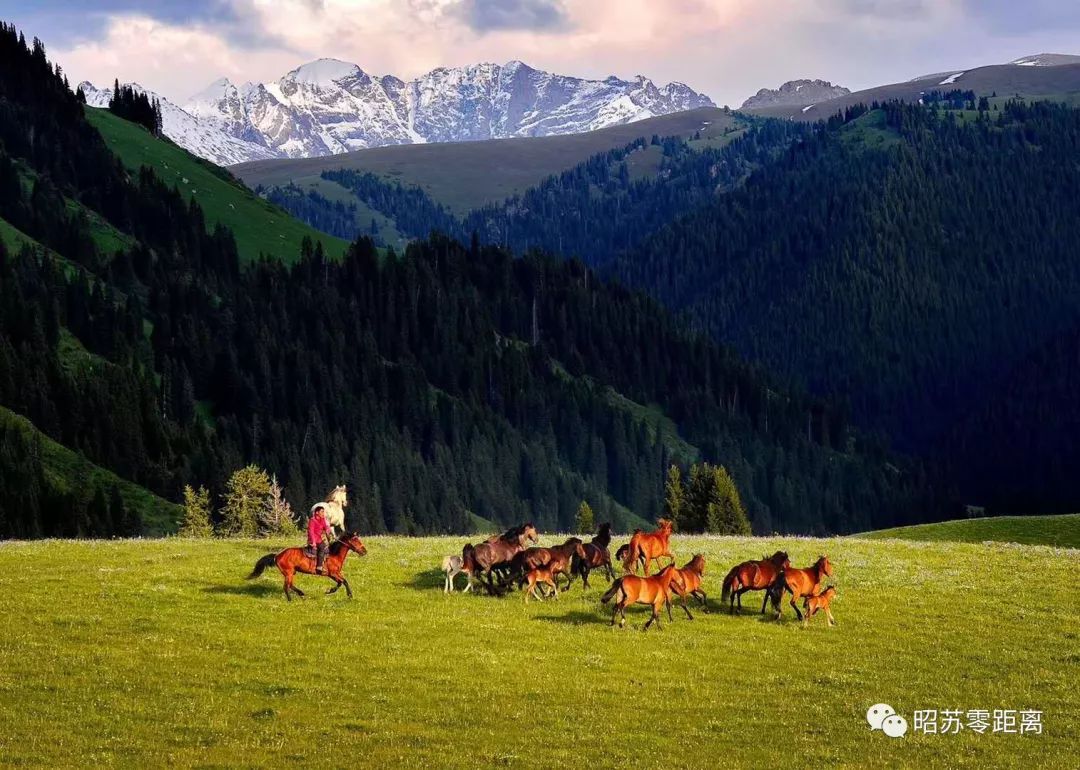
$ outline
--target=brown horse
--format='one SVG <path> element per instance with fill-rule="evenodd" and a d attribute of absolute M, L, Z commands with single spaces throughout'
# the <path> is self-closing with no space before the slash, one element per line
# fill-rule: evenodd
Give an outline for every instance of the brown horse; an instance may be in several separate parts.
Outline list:
<path fill-rule="evenodd" d="M 477 545 L 468 544 L 463 548 L 462 555 L 464 569 L 470 576 L 470 586 L 474 578 L 479 578 L 491 595 L 498 592 L 492 578 L 492 571 L 509 565 L 510 560 L 518 553 L 525 549 L 525 544 L 530 541 L 534 543 L 538 541 L 538 533 L 534 525 L 530 522 L 508 530 L 498 537 Z"/>
<path fill-rule="evenodd" d="M 541 592 L 537 590 L 540 585 L 547 585 L 551 587 L 554 597 L 558 599 L 557 581 L 550 565 L 548 566 L 538 566 L 530 570 L 524 579 L 529 583 L 524 593 L 524 602 L 527 603 L 530 595 L 540 601 L 544 600 Z"/>
<path fill-rule="evenodd" d="M 764 558 L 760 561 L 747 561 L 737 565 L 731 569 L 723 581 L 721 603 L 730 600 L 730 613 L 734 614 L 737 599 L 739 611 L 741 612 L 741 594 L 753 590 L 765 590 L 767 594 L 764 598 L 761 612 L 763 615 L 770 596 L 769 589 L 776 581 L 782 570 L 790 566 L 788 554 L 778 550 L 772 557 Z M 774 608 L 779 607 L 779 598 L 774 596 Z"/>
<path fill-rule="evenodd" d="M 687 596 L 692 595 L 701 601 L 703 611 L 707 611 L 707 597 L 702 587 L 705 564 L 705 560 L 702 554 L 697 554 L 683 568 L 672 568 L 674 576 L 671 582 L 671 590 L 682 599 L 682 607 L 690 620 L 694 619 L 687 606 Z"/>
<path fill-rule="evenodd" d="M 519 576 L 519 587 L 524 584 L 527 575 L 532 569 L 542 566 L 549 566 L 556 579 L 561 573 L 567 577 L 569 587 L 571 568 L 574 557 L 583 558 L 585 553 L 582 539 L 572 536 L 561 545 L 549 547 L 535 547 L 527 549 L 515 555 L 510 564 L 510 574 Z"/>
<path fill-rule="evenodd" d="M 781 571 L 774 585 L 776 592 L 774 599 L 777 620 L 781 614 L 781 609 L 779 603 L 785 590 L 793 594 L 790 603 L 800 621 L 804 619 L 797 603 L 799 598 L 816 596 L 820 591 L 820 586 L 825 576 L 833 576 L 832 567 L 826 555 L 821 555 L 812 567 L 806 568 L 786 568 Z"/>
<path fill-rule="evenodd" d="M 830 586 L 821 593 L 817 595 L 804 598 L 804 609 L 807 613 L 804 619 L 804 628 L 808 623 L 810 618 L 820 611 L 824 612 L 827 618 L 829 627 L 838 625 L 833 616 L 830 609 L 831 601 L 836 597 L 836 590 L 834 586 Z"/>
<path fill-rule="evenodd" d="M 605 569 L 609 582 L 615 579 L 609 548 L 611 537 L 611 523 L 603 523 L 600 527 L 597 534 L 589 543 L 584 545 L 584 556 L 575 558 L 571 572 L 571 583 L 574 574 L 580 575 L 585 589 L 589 588 L 588 576 L 591 569 Z"/>
<path fill-rule="evenodd" d="M 630 543 L 626 543 L 618 548 L 615 554 L 615 561 L 622 563 L 625 561 L 630 551 Z M 638 564 L 644 570 L 644 557 L 639 555 Z M 635 536 L 643 532 L 641 528 L 636 528 L 633 532 L 631 537 Z"/>
<path fill-rule="evenodd" d="M 304 547 L 292 547 L 277 553 L 268 554 L 260 559 L 247 579 L 254 579 L 260 576 L 267 567 L 276 565 L 284 577 L 284 590 L 286 598 L 291 601 L 292 591 L 302 598 L 306 595 L 294 585 L 294 576 L 297 572 L 315 575 L 315 559 L 305 554 Z M 345 533 L 331 544 L 328 555 L 324 563 L 325 575 L 334 581 L 335 585 L 326 592 L 330 594 L 335 593 L 343 584 L 349 598 L 353 596 L 350 585 L 342 573 L 342 567 L 349 553 L 354 552 L 361 556 L 367 553 L 365 546 L 356 533 Z"/>
<path fill-rule="evenodd" d="M 601 598 L 601 602 L 605 604 L 612 598 L 616 598 L 611 624 L 613 627 L 617 615 L 621 615 L 620 628 L 625 626 L 625 607 L 629 604 L 646 604 L 652 606 L 652 615 L 643 628 L 644 632 L 655 620 L 660 628 L 659 615 L 661 607 L 666 606 L 671 621 L 671 584 L 675 574 L 673 565 L 666 565 L 656 576 L 644 577 L 628 574 L 616 579 L 613 584 Z"/>
<path fill-rule="evenodd" d="M 658 529 L 652 533 L 637 532 L 632 536 L 628 550 L 623 560 L 624 571 L 632 574 L 634 563 L 640 560 L 644 562 L 644 574 L 648 578 L 651 561 L 658 561 L 663 557 L 671 558 L 671 563 L 674 564 L 674 558 L 670 551 L 669 543 L 673 528 L 672 522 L 667 519 L 661 518 L 657 520 Z"/>

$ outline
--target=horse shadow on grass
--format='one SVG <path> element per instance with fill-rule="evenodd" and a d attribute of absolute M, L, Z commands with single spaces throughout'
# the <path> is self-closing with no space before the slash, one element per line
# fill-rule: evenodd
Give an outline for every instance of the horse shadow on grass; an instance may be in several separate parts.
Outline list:
<path fill-rule="evenodd" d="M 434 589 L 443 590 L 445 583 L 445 574 L 439 568 L 433 568 L 416 573 L 406 582 L 402 584 L 404 587 L 422 591 L 430 591 Z M 457 575 L 455 582 L 457 586 L 457 590 L 461 590 L 464 586 L 465 575 Z"/>
<path fill-rule="evenodd" d="M 593 612 L 578 610 L 574 610 L 565 613 L 536 615 L 533 620 L 570 625 L 585 625 L 606 624 L 610 624 L 610 616 L 606 617 L 598 612 Z"/>
<path fill-rule="evenodd" d="M 252 583 L 238 584 L 211 584 L 203 587 L 203 592 L 211 594 L 219 594 L 239 596 L 260 597 L 281 593 L 281 586 L 267 583 Z"/>

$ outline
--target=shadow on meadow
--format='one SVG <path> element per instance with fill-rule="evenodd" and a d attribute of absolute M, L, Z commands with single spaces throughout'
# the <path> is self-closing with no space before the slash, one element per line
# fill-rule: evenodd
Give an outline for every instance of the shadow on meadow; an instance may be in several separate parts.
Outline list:
<path fill-rule="evenodd" d="M 416 573 L 406 582 L 400 585 L 406 588 L 410 588 L 415 590 L 430 591 L 434 589 L 443 590 L 445 578 L 444 574 L 439 568 L 433 568 Z M 464 575 L 457 575 L 455 583 L 459 592 L 464 586 Z"/>
<path fill-rule="evenodd" d="M 254 597 L 262 597 L 274 594 L 280 595 L 282 589 L 279 583 L 272 584 L 264 582 L 251 582 L 239 584 L 210 584 L 203 587 L 203 592 L 211 594 L 219 594 Z"/>
<path fill-rule="evenodd" d="M 568 612 L 557 614 L 550 614 L 538 615 L 533 618 L 535 620 L 568 625 L 594 625 L 599 624 L 604 625 L 610 623 L 610 617 L 596 611 L 573 610 Z"/>

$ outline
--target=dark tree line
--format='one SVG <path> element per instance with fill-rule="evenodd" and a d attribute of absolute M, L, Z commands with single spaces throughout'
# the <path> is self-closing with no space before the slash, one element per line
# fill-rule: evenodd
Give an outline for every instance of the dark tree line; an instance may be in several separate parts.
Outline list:
<path fill-rule="evenodd" d="M 162 132 L 162 116 L 160 104 L 156 97 L 152 99 L 142 92 L 137 91 L 130 85 L 120 86 L 117 79 L 114 83 L 114 92 L 108 104 L 108 109 L 120 117 L 143 126 L 155 136 L 160 136 Z"/>

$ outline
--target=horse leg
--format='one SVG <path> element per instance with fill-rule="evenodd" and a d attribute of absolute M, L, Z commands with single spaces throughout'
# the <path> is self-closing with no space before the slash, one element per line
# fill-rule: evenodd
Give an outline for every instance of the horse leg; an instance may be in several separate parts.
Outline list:
<path fill-rule="evenodd" d="M 558 600 L 559 597 L 557 583 L 557 577 L 552 579 L 553 594 L 555 599 Z M 565 589 L 568 590 L 569 586 Z"/>
<path fill-rule="evenodd" d="M 347 598 L 352 599 L 353 597 L 353 592 L 351 591 L 351 587 L 347 580 L 343 575 L 339 575 L 340 579 L 346 590 L 347 594 Z"/>
<path fill-rule="evenodd" d="M 330 575 L 331 579 L 335 581 L 335 585 L 328 589 L 326 592 L 328 595 L 337 592 L 343 584 L 344 580 L 341 576 L 336 576 Z"/>
<path fill-rule="evenodd" d="M 797 598 L 796 594 L 792 591 L 792 597 L 790 603 L 796 614 L 798 620 L 803 620 L 803 615 L 801 611 L 797 605 Z"/>
<path fill-rule="evenodd" d="M 681 597 L 682 599 L 682 607 L 690 620 L 693 620 L 693 617 L 688 608 L 687 603 L 687 597 L 685 594 Z M 669 606 L 669 620 L 670 618 L 670 604 Z"/>
<path fill-rule="evenodd" d="M 828 621 L 828 624 L 830 627 L 838 625 L 833 616 L 830 609 L 825 610 Z"/>
<path fill-rule="evenodd" d="M 645 624 L 642 630 L 646 632 L 650 625 L 655 621 L 657 625 L 658 630 L 662 630 L 662 625 L 660 621 L 660 615 L 657 607 L 654 603 L 652 607 L 652 615 L 648 621 Z"/>
<path fill-rule="evenodd" d="M 590 569 L 588 565 L 583 565 L 582 568 L 581 573 L 583 585 L 583 590 L 588 590 L 590 586 L 588 580 Z"/>

